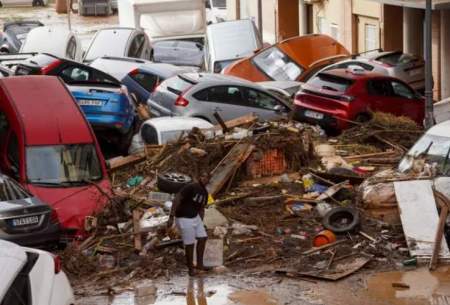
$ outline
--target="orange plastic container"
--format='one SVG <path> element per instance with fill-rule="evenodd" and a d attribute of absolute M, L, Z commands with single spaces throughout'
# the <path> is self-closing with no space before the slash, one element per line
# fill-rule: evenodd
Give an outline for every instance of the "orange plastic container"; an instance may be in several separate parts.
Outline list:
<path fill-rule="evenodd" d="M 324 230 L 320 232 L 313 238 L 313 246 L 315 247 L 319 247 L 327 244 L 332 243 L 336 241 L 336 236 L 332 231 L 328 230 Z"/>

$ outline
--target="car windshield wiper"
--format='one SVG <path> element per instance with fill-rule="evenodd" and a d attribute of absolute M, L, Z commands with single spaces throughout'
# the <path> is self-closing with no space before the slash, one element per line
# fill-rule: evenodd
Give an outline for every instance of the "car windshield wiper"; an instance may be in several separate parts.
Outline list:
<path fill-rule="evenodd" d="M 446 174 L 444 173 L 446 173 L 446 169 L 448 162 L 448 161 L 450 154 L 450 145 L 449 147 L 446 154 L 443 164 L 442 169 L 442 173 Z"/>

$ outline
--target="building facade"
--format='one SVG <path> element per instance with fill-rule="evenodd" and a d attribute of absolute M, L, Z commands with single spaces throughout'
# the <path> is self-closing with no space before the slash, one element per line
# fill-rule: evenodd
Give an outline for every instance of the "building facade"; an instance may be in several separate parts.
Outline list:
<path fill-rule="evenodd" d="M 260 29 L 264 42 L 273 43 L 293 36 L 315 33 L 322 33 L 332 36 L 354 54 L 366 52 L 380 48 L 384 50 L 401 50 L 407 53 L 423 56 L 424 44 L 424 0 L 227 0 L 228 10 L 228 16 L 229 20 L 251 18 Z M 433 0 L 433 16 L 432 37 L 434 96 L 436 100 L 450 97 L 450 0 Z"/>

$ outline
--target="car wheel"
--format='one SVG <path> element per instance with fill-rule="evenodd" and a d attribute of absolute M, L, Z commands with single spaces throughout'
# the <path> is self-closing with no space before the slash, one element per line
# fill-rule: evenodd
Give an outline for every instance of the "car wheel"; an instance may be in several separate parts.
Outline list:
<path fill-rule="evenodd" d="M 157 178 L 157 186 L 160 191 L 173 194 L 173 193 L 177 193 L 187 184 L 192 182 L 192 178 L 187 175 L 181 173 L 173 172 L 166 172 L 168 173 L 159 174 Z"/>
<path fill-rule="evenodd" d="M 322 221 L 323 226 L 327 229 L 335 233 L 342 233 L 349 232 L 355 230 L 359 226 L 360 220 L 358 211 L 354 209 L 350 208 L 340 207 L 336 207 L 338 208 L 334 208 L 327 212 Z"/>

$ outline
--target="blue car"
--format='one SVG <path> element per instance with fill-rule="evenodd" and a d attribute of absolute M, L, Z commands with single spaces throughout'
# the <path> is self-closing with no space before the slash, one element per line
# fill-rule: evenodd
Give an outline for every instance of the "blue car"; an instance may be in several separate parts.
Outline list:
<path fill-rule="evenodd" d="M 135 106 L 134 102 L 128 93 L 127 88 L 123 85 L 114 77 L 92 67 L 73 61 L 56 57 L 49 54 L 39 54 L 20 63 L 15 70 L 15 75 L 31 75 L 42 74 L 59 76 L 64 81 L 88 119 L 98 138 L 108 143 L 114 144 L 121 152 L 127 152 L 138 123 Z"/>
<path fill-rule="evenodd" d="M 86 116 L 89 122 L 100 138 L 112 143 L 118 145 L 120 151 L 126 151 L 131 142 L 132 137 L 134 134 L 137 122 L 135 106 L 128 94 L 127 90 L 125 86 L 120 85 L 91 83 L 82 82 L 77 84 L 73 83 L 68 86 L 69 89 Z"/>

